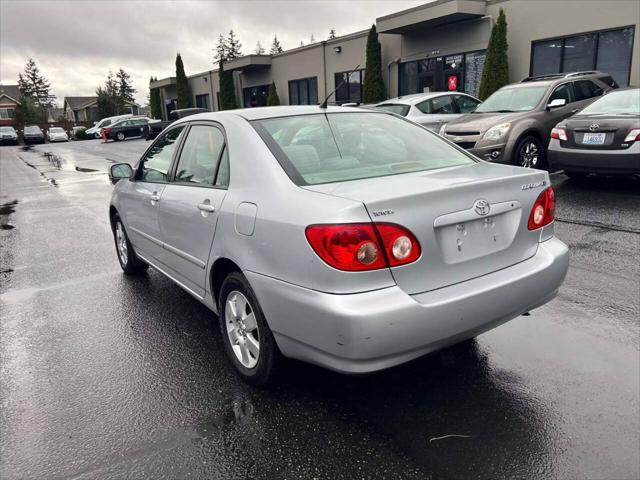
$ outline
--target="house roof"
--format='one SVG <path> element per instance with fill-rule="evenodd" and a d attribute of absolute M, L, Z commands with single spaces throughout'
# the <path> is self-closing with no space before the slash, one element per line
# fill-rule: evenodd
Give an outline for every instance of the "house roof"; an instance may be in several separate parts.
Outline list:
<path fill-rule="evenodd" d="M 5 96 L 9 98 L 17 103 L 21 103 L 19 100 L 21 96 L 17 85 L 0 85 L 0 96 Z"/>
<path fill-rule="evenodd" d="M 91 96 L 89 97 L 65 97 L 65 104 L 67 104 L 71 110 L 78 110 L 82 109 L 91 104 L 97 102 L 97 96 Z"/>

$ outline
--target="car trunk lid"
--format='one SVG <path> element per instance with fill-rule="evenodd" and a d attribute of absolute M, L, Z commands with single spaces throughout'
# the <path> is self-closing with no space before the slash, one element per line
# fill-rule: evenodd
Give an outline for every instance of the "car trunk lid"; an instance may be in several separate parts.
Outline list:
<path fill-rule="evenodd" d="M 537 249 L 540 232 L 528 230 L 527 223 L 532 206 L 540 193 L 549 185 L 548 174 L 542 171 L 487 163 L 483 162 L 466 166 L 338 183 L 306 186 L 302 188 L 363 202 L 373 221 L 397 223 L 411 230 L 421 244 L 422 256 L 414 263 L 392 268 L 395 281 L 407 293 L 414 294 L 432 290 L 481 276 L 520 262 L 534 255 Z"/>
<path fill-rule="evenodd" d="M 561 146 L 568 148 L 594 150 L 619 150 L 628 148 L 629 145 L 623 141 L 632 128 L 640 128 L 640 122 L 637 117 L 626 115 L 593 115 L 582 118 L 578 116 L 572 118 L 566 123 L 567 141 L 561 141 Z"/>

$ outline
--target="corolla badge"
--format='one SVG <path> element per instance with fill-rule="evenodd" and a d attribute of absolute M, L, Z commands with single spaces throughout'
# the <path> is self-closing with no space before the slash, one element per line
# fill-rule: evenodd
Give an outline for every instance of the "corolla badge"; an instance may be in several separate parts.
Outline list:
<path fill-rule="evenodd" d="M 474 209 L 477 214 L 481 216 L 484 216 L 490 213 L 490 205 L 488 201 L 483 199 L 479 199 L 475 201 L 474 205 Z"/>
<path fill-rule="evenodd" d="M 600 128 L 599 124 L 595 123 L 589 126 L 589 130 L 593 132 L 598 130 Z"/>

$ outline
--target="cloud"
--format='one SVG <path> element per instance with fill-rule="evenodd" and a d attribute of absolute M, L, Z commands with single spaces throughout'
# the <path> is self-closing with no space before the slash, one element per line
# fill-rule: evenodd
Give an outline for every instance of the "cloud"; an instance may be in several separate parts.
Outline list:
<path fill-rule="evenodd" d="M 258 40 L 267 51 L 275 34 L 286 49 L 297 47 L 301 42 L 308 43 L 312 33 L 316 40 L 326 39 L 332 26 L 341 35 L 368 28 L 377 17 L 425 3 L 421 1 L 400 0 L 394 1 L 164 1 L 61 1 L 1 0 L 0 5 L 0 81 L 5 84 L 14 84 L 27 59 L 33 57 L 50 83 L 60 105 L 65 96 L 93 95 L 97 86 L 103 83 L 109 71 L 122 68 L 131 74 L 139 102 L 145 104 L 150 75 L 160 78 L 175 75 L 175 54 L 180 51 L 188 75 L 214 68 L 213 51 L 219 34 L 226 34 L 232 27 L 243 44 L 243 53 L 252 53 Z"/>

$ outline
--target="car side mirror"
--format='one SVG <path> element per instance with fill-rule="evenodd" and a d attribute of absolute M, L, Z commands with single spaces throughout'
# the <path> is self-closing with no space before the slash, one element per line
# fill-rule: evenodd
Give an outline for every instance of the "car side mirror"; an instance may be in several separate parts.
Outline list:
<path fill-rule="evenodd" d="M 112 184 L 115 184 L 119 181 L 123 179 L 128 179 L 132 177 L 134 173 L 132 168 L 129 164 L 125 163 L 119 163 L 111 166 L 109 170 L 109 178 Z"/>
<path fill-rule="evenodd" d="M 551 101 L 547 106 L 547 110 L 549 110 L 560 107 L 565 106 L 567 103 L 566 99 L 564 99 L 558 98 Z"/>

